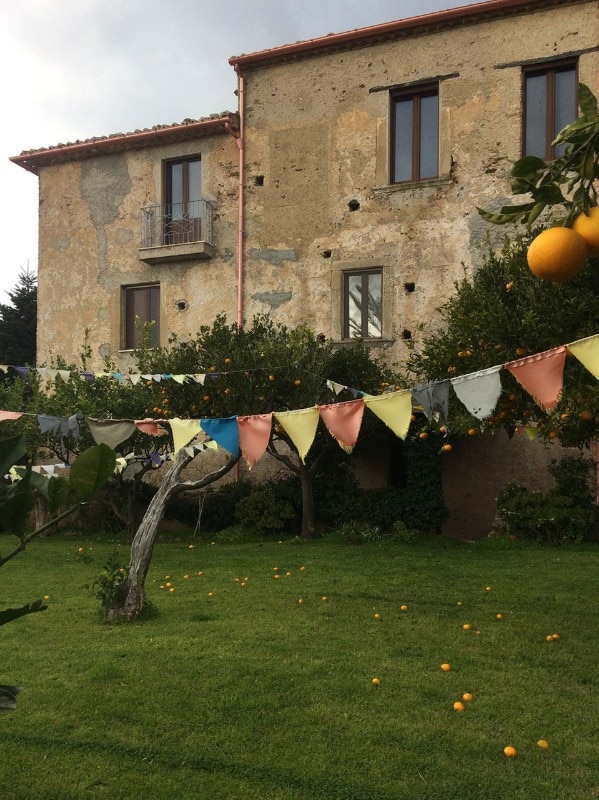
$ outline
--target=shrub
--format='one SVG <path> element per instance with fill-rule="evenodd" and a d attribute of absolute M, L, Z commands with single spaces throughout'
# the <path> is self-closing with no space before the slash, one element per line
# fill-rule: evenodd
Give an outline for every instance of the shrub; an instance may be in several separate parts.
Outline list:
<path fill-rule="evenodd" d="M 295 516 L 292 504 L 288 501 L 280 499 L 272 486 L 261 486 L 245 497 L 238 501 L 235 510 L 235 515 L 239 523 L 243 526 L 254 530 L 260 533 L 265 533 L 284 530 L 288 528 L 289 523 Z"/>
<path fill-rule="evenodd" d="M 565 456 L 559 463 L 554 460 L 548 468 L 557 485 L 548 492 L 531 491 L 513 482 L 507 483 L 497 495 L 497 513 L 506 531 L 517 536 L 556 545 L 564 543 L 579 543 L 596 535 L 596 516 L 589 480 L 592 461 L 578 456 Z"/>

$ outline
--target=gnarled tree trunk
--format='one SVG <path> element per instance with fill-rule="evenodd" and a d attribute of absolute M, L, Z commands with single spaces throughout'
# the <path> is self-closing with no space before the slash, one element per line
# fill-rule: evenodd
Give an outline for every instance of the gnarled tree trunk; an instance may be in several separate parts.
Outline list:
<path fill-rule="evenodd" d="M 183 481 L 180 474 L 193 458 L 184 451 L 181 451 L 172 469 L 164 477 L 156 493 L 150 502 L 132 542 L 128 577 L 123 585 L 124 597 L 122 604 L 112 609 L 109 617 L 122 616 L 135 620 L 142 611 L 145 595 L 145 580 L 151 561 L 155 541 L 160 523 L 164 515 L 169 500 L 182 492 L 201 488 L 220 479 L 234 466 L 238 458 L 231 456 L 223 466 L 196 481 Z"/>

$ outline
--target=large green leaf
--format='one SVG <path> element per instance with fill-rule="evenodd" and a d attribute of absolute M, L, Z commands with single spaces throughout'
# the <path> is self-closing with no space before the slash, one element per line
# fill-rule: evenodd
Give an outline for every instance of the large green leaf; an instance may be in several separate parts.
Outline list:
<path fill-rule="evenodd" d="M 29 466 L 23 478 L 10 485 L 0 484 L 0 529 L 7 531 L 16 532 L 20 530 L 27 516 L 34 506 L 34 494 L 30 482 L 31 472 Z"/>
<path fill-rule="evenodd" d="M 113 450 L 104 443 L 90 448 L 79 455 L 71 468 L 69 482 L 81 501 L 87 502 L 104 484 L 113 473 L 116 465 L 116 456 Z"/>
<path fill-rule="evenodd" d="M 57 476 L 52 476 L 47 481 L 47 500 L 50 513 L 55 514 L 65 504 L 71 492 L 71 487 L 68 481 L 61 477 Z"/>
<path fill-rule="evenodd" d="M 30 614 L 46 610 L 48 607 L 41 599 L 15 609 L 11 608 L 0 611 L 0 626 L 4 625 L 21 617 Z"/>
<path fill-rule="evenodd" d="M 25 437 L 18 435 L 0 441 L 0 477 L 7 473 L 12 466 L 13 466 L 27 453 Z"/>
<path fill-rule="evenodd" d="M 8 711 L 16 709 L 16 696 L 21 691 L 20 687 L 5 685 L 0 685 L 0 711 Z"/>
<path fill-rule="evenodd" d="M 579 83 L 579 105 L 582 115 L 591 116 L 597 115 L 598 111 L 597 100 L 588 86 L 582 83 Z"/>

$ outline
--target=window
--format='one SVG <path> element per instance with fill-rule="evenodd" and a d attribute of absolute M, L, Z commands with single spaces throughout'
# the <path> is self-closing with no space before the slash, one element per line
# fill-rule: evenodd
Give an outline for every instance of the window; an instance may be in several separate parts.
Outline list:
<path fill-rule="evenodd" d="M 526 69 L 523 74 L 524 113 L 523 118 L 523 155 L 537 156 L 545 160 L 551 160 L 565 152 L 563 146 L 554 149 L 551 144 L 559 132 L 577 117 L 577 62 L 569 62 L 550 66 L 544 65 L 542 69 Z"/>
<path fill-rule="evenodd" d="M 439 150 L 439 96 L 438 87 L 429 87 L 408 93 L 392 94 L 391 101 L 391 183 L 398 183 L 408 181 L 418 181 L 438 176 Z"/>
<path fill-rule="evenodd" d="M 150 329 L 150 343 L 156 347 L 160 341 L 160 285 L 146 285 L 125 287 L 123 291 L 124 297 L 124 349 L 133 349 L 139 346 L 143 332 L 141 326 L 147 323 L 153 323 Z"/>
<path fill-rule="evenodd" d="M 182 244 L 190 242 L 200 241 L 202 236 L 201 223 L 201 161 L 199 157 L 194 158 L 165 162 L 164 185 L 164 244 Z"/>
<path fill-rule="evenodd" d="M 382 302 L 382 269 L 374 269 L 370 270 L 345 272 L 343 276 L 343 338 L 360 337 L 364 339 L 381 338 L 383 329 Z"/>

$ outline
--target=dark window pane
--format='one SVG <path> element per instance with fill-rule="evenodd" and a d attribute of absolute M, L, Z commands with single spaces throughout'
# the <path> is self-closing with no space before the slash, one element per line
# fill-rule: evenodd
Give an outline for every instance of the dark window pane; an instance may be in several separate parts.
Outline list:
<path fill-rule="evenodd" d="M 348 288 L 347 295 L 347 312 L 348 330 L 346 335 L 350 337 L 356 336 L 360 336 L 362 331 L 362 274 L 353 274 L 347 276 L 347 284 Z"/>
<path fill-rule="evenodd" d="M 413 180 L 412 156 L 413 148 L 413 100 L 411 98 L 406 100 L 399 100 L 395 102 L 394 153 L 394 169 L 393 182 L 399 182 Z"/>
<path fill-rule="evenodd" d="M 555 115 L 553 137 L 554 139 L 562 129 L 576 118 L 577 114 L 576 70 L 573 68 L 565 70 L 560 70 L 555 73 L 555 97 L 554 101 Z M 556 157 L 565 153 L 566 145 L 560 145 L 555 150 Z"/>
<path fill-rule="evenodd" d="M 150 334 L 150 341 L 152 345 L 158 345 L 160 336 L 159 328 L 160 308 L 160 286 L 143 286 L 125 288 L 125 349 L 132 349 L 138 346 L 140 342 L 140 326 L 150 322 L 154 322 Z"/>
<path fill-rule="evenodd" d="M 380 270 L 369 270 L 364 272 L 348 273 L 344 275 L 344 315 L 343 337 L 350 338 L 357 336 L 363 338 L 380 338 L 382 334 L 382 274 Z"/>
<path fill-rule="evenodd" d="M 438 94 L 421 96 L 420 105 L 420 179 L 436 177 L 438 173 L 439 119 Z"/>
<path fill-rule="evenodd" d="M 544 159 L 546 155 L 546 123 L 547 105 L 546 74 L 527 76 L 525 82 L 525 100 L 526 106 L 525 129 L 526 133 L 525 146 L 525 155 L 533 155 Z"/>
<path fill-rule="evenodd" d="M 180 204 L 184 201 L 183 190 L 183 165 L 179 163 L 168 164 L 169 176 L 168 197 L 167 202 L 173 206 L 172 212 L 172 216 L 180 216 L 181 212 Z"/>
<path fill-rule="evenodd" d="M 382 277 L 381 273 L 368 273 L 368 311 L 367 334 L 368 338 L 380 338 L 382 335 Z"/>
<path fill-rule="evenodd" d="M 201 174 L 200 169 L 201 165 L 201 161 L 199 159 L 188 162 L 188 170 L 189 174 L 188 179 L 189 186 L 187 199 L 190 201 L 197 201 L 201 199 Z"/>

